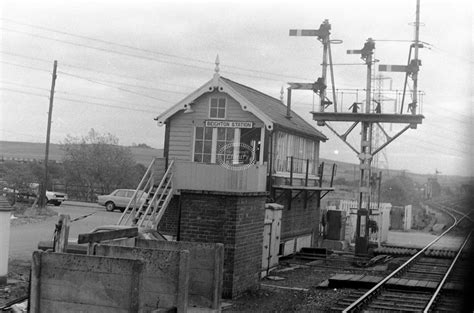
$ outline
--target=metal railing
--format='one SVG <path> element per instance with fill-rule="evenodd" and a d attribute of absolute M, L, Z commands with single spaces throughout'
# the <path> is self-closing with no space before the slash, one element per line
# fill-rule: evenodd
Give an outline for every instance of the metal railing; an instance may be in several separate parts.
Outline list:
<path fill-rule="evenodd" d="M 154 194 L 152 198 L 149 202 L 147 207 L 141 218 L 139 217 L 137 224 L 140 227 L 156 227 L 160 220 L 163 215 L 168 203 L 171 199 L 173 190 L 172 189 L 172 181 L 174 173 L 172 171 L 174 160 L 172 160 L 169 165 L 165 173 L 158 186 L 154 191 Z M 148 217 L 149 212 L 152 217 Z M 141 212 L 141 206 L 140 209 L 138 212 Z"/>
<path fill-rule="evenodd" d="M 157 158 L 153 158 L 144 175 L 138 185 L 138 186 L 131 197 L 127 206 L 118 220 L 117 225 L 127 224 L 131 216 L 133 216 L 136 211 L 137 207 L 137 197 L 139 193 L 142 198 L 143 192 L 150 192 L 153 187 L 153 182 L 154 176 L 153 169 Z M 142 209 L 143 203 L 142 202 L 138 209 Z M 131 212 L 129 212 L 131 206 L 133 208 Z"/>

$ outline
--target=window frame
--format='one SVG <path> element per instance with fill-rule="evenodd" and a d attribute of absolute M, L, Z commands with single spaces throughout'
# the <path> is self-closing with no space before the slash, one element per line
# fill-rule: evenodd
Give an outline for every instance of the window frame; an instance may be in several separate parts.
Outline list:
<path fill-rule="evenodd" d="M 194 129 L 193 150 L 192 151 L 192 162 L 198 163 L 209 164 L 216 164 L 219 155 L 217 149 L 218 141 L 223 141 L 227 143 L 223 144 L 235 143 L 235 128 L 222 128 L 225 132 L 224 140 L 218 140 L 218 127 L 195 126 Z M 211 145 L 211 157 L 210 162 L 204 162 L 204 143 L 203 144 L 202 152 L 198 152 L 197 154 L 202 156 L 201 161 L 196 161 L 195 156 L 196 158 L 196 141 L 199 140 L 204 142 L 206 140 L 197 139 L 197 129 L 202 127 L 203 131 L 203 138 L 205 138 L 205 133 L 206 129 L 212 130 Z M 227 133 L 231 131 L 233 132 L 231 141 L 227 142 L 227 134 Z"/>
<path fill-rule="evenodd" d="M 208 113 L 209 119 L 218 120 L 225 120 L 227 117 L 227 98 L 225 97 L 220 97 L 216 96 L 214 97 L 210 97 L 209 100 L 209 111 Z M 213 98 L 217 100 L 217 109 L 216 107 L 217 112 L 217 116 L 216 117 L 212 117 L 211 115 L 212 103 Z M 222 99 L 224 100 L 224 115 L 223 117 L 219 117 L 219 100 Z"/>
<path fill-rule="evenodd" d="M 309 171 L 309 177 L 313 178 L 318 176 L 317 170 L 319 163 L 319 157 L 317 153 L 317 140 L 282 131 L 277 131 L 274 155 L 274 168 L 276 172 L 276 176 L 288 176 L 290 171 L 289 159 L 292 155 L 297 159 L 294 164 L 294 175 L 304 175 L 306 172 L 306 165 L 305 160 L 310 158 Z"/>
<path fill-rule="evenodd" d="M 213 149 L 214 133 L 213 128 L 202 126 L 195 126 L 194 129 L 193 147 L 192 154 L 192 162 L 208 164 L 212 164 L 213 152 L 212 154 Z M 210 129 L 211 131 L 211 140 L 210 138 L 211 145 L 211 149 L 210 153 L 205 153 L 205 142 L 210 140 L 206 138 L 206 129 Z M 202 151 L 197 154 L 201 156 L 201 161 L 197 161 L 195 160 L 196 154 L 196 141 L 199 140 L 202 142 Z M 203 129 L 202 134 L 202 138 L 198 139 L 197 138 L 197 131 L 198 127 Z M 211 159 L 209 160 L 212 162 L 203 162 L 204 158 L 204 155 L 208 155 L 206 154 L 210 154 Z"/>

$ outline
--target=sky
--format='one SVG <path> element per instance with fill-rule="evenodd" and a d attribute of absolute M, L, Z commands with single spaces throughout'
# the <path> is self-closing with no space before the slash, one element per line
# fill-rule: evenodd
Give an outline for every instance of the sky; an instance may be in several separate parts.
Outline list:
<path fill-rule="evenodd" d="M 328 19 L 331 25 L 332 53 L 338 105 L 345 110 L 355 101 L 364 99 L 366 68 L 359 56 L 346 54 L 347 49 L 361 49 L 368 37 L 373 38 L 376 44 L 375 57 L 380 64 L 406 64 L 410 42 L 414 37 L 416 0 L 250 1 L 49 1 L 3 0 L 0 4 L 1 18 L 0 77 L 0 140 L 11 141 L 45 142 L 53 60 L 58 61 L 50 142 L 61 143 L 68 136 L 85 136 L 90 129 L 117 136 L 123 146 L 144 143 L 156 148 L 163 148 L 164 128 L 158 127 L 154 118 L 210 79 L 214 72 L 216 55 L 219 55 L 221 75 L 279 99 L 282 86 L 286 89 L 288 82 L 313 82 L 321 76 L 322 44 L 313 37 L 289 37 L 288 29 L 318 29 L 323 20 Z M 421 112 L 425 117 L 421 126 L 407 131 L 379 154 L 378 167 L 389 169 L 400 169 L 425 174 L 473 175 L 472 153 L 473 53 L 473 8 L 470 0 L 421 0 L 421 17 L 420 38 L 425 47 L 418 53 L 422 63 L 419 75 L 419 88 L 423 93 Z M 401 73 L 381 72 L 382 77 L 373 87 L 390 90 L 383 94 L 383 111 L 387 112 L 399 106 L 404 77 Z M 320 157 L 358 164 L 357 155 L 325 127 L 317 127 L 330 139 L 321 145 Z M 296 112 L 316 127 L 310 111 L 317 109 L 317 100 L 312 93 L 294 91 L 292 105 Z M 396 134 L 402 126 L 385 124 L 385 128 L 390 135 Z M 358 146 L 359 127 L 350 136 L 351 144 Z M 330 124 L 343 133 L 349 124 Z M 378 145 L 383 141 L 383 136 L 373 133 Z"/>

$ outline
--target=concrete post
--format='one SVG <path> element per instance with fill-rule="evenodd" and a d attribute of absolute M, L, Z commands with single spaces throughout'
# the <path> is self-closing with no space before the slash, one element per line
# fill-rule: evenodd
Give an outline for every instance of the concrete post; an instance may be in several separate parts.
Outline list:
<path fill-rule="evenodd" d="M 6 198 L 0 195 L 0 287 L 7 285 L 8 266 L 9 252 L 10 230 L 10 219 L 12 208 Z"/>

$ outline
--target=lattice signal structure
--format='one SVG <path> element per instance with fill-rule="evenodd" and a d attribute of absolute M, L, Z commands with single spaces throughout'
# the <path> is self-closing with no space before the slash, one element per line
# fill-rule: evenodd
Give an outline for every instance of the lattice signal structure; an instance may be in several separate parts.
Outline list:
<path fill-rule="evenodd" d="M 373 56 L 376 44 L 372 38 L 368 38 L 361 50 L 348 50 L 347 54 L 358 54 L 365 63 L 367 68 L 366 89 L 366 96 L 365 103 L 355 103 L 349 108 L 350 112 L 338 112 L 336 103 L 334 103 L 334 112 L 326 112 L 325 109 L 333 103 L 326 99 L 326 75 L 328 56 L 332 79 L 333 101 L 335 101 L 336 97 L 332 67 L 332 59 L 330 51 L 330 41 L 329 36 L 331 27 L 328 21 L 324 21 L 319 30 L 290 30 L 290 36 L 317 36 L 323 44 L 323 75 L 314 84 L 290 83 L 288 90 L 288 101 L 287 105 L 291 105 L 291 89 L 311 89 L 320 96 L 320 112 L 311 112 L 315 121 L 320 125 L 325 125 L 355 152 L 359 159 L 360 182 L 359 186 L 358 215 L 355 240 L 356 244 L 355 253 L 362 255 L 367 254 L 369 233 L 368 222 L 369 211 L 371 200 L 371 167 L 374 157 L 389 144 L 410 128 L 416 129 L 417 125 L 422 123 L 424 116 L 417 113 L 418 101 L 418 73 L 421 62 L 418 58 L 418 49 L 422 47 L 419 42 L 419 14 L 420 9 L 419 0 L 417 0 L 415 31 L 415 39 L 410 48 L 407 65 L 379 65 L 379 71 L 405 72 L 405 78 L 404 89 L 400 112 L 389 113 L 383 112 L 380 105 L 371 111 L 372 97 L 372 68 L 375 62 Z M 412 101 L 408 106 L 408 114 L 403 113 L 403 107 L 408 77 L 413 79 L 413 90 Z M 360 149 L 356 148 L 348 142 L 347 137 L 360 122 L 361 126 Z M 374 126 L 378 127 L 385 136 L 385 141 L 374 149 L 372 136 Z M 407 125 L 392 137 L 385 131 L 382 124 L 405 124 Z M 339 133 L 327 122 L 349 122 L 353 124 L 343 133 Z M 414 59 L 411 58 L 411 53 L 414 48 Z"/>

